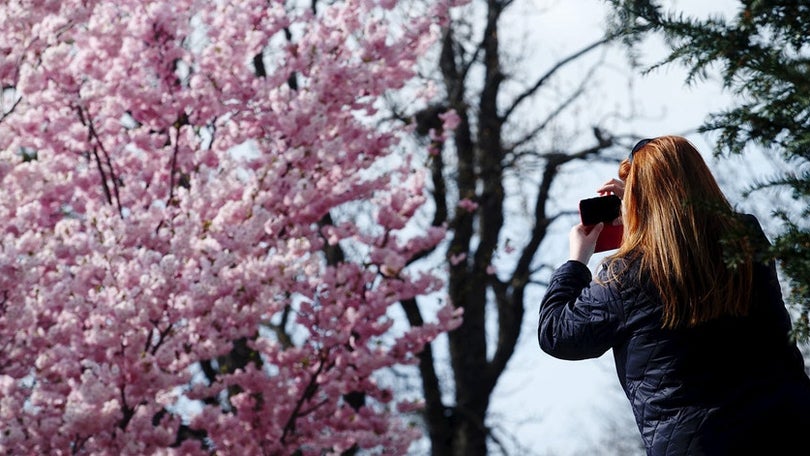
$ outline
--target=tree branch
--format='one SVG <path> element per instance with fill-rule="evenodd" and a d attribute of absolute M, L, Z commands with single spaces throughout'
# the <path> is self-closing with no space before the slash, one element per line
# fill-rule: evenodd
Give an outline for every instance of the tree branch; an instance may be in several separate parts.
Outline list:
<path fill-rule="evenodd" d="M 571 106 L 585 91 L 588 82 L 593 75 L 598 65 L 594 65 L 583 78 L 575 91 L 573 92 L 561 103 L 538 125 L 516 142 L 506 148 L 507 151 L 512 151 L 528 142 L 541 132 L 567 108 Z M 505 116 L 504 121 L 508 120 Z M 512 112 L 514 111 L 510 111 L 507 116 Z"/>
<path fill-rule="evenodd" d="M 291 433 L 295 431 L 295 422 L 299 415 L 303 406 L 310 398 L 314 396 L 318 386 L 317 379 L 320 374 L 323 370 L 326 364 L 322 354 L 318 367 L 312 374 L 307 385 L 298 400 L 285 425 L 283 431 L 280 441 L 284 444 L 286 439 Z"/>
<path fill-rule="evenodd" d="M 589 45 L 559 61 L 536 81 L 534 85 L 526 90 L 518 96 L 515 99 L 502 116 L 502 119 L 507 119 L 518 106 L 525 101 L 541 88 L 547 81 L 566 65 L 572 62 L 591 51 L 617 38 L 620 34 L 611 34 Z"/>
<path fill-rule="evenodd" d="M 88 128 L 88 137 L 96 142 L 96 146 L 92 150 L 96 160 L 96 164 L 101 175 L 102 185 L 109 204 L 115 204 L 118 210 L 119 216 L 123 217 L 123 213 L 120 198 L 118 179 L 114 171 L 111 159 L 98 135 L 93 123 L 92 118 L 87 110 L 77 105 L 76 109 L 81 123 Z M 110 172 L 109 179 L 104 170 L 104 163 Z M 112 183 L 112 193 L 109 187 L 108 180 Z M 103 156 L 103 161 L 98 152 L 100 150 Z"/>
<path fill-rule="evenodd" d="M 594 134 L 597 140 L 597 145 L 569 155 L 561 154 L 549 154 L 539 186 L 534 210 L 535 218 L 530 239 L 522 251 L 511 277 L 506 283 L 492 281 L 491 285 L 496 298 L 498 309 L 498 336 L 496 349 L 488 368 L 489 388 L 494 389 L 498 377 L 504 370 L 516 347 L 525 311 L 524 303 L 525 287 L 529 283 L 531 263 L 547 233 L 548 228 L 555 217 L 546 216 L 546 205 L 550 197 L 550 189 L 563 164 L 576 159 L 582 159 L 595 154 L 613 145 L 613 137 L 605 136 L 599 129 L 594 129 Z"/>
<path fill-rule="evenodd" d="M 435 368 L 431 344 L 427 344 L 419 354 L 419 368 L 425 402 L 424 416 L 427 422 L 432 445 L 437 451 L 444 440 L 448 440 L 451 433 L 450 421 L 446 415 L 446 407 L 443 402 L 440 384 Z M 405 313 L 411 327 L 421 327 L 424 323 L 416 299 L 412 298 L 400 302 L 402 308 Z M 435 451 L 434 454 L 443 454 Z"/>
<path fill-rule="evenodd" d="M 12 105 L 9 110 L 3 113 L 0 117 L 0 123 L 4 121 L 7 117 L 11 115 L 22 100 L 22 97 L 18 97 L 17 99 Z M 4 88 L 3 91 L 4 91 L 8 89 Z"/>

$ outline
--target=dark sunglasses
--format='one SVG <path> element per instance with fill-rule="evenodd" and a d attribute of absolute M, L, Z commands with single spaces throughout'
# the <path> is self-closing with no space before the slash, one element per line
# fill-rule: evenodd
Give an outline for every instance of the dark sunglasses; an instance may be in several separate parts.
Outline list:
<path fill-rule="evenodd" d="M 647 138 L 639 141 L 632 149 L 629 155 L 628 160 L 631 164 L 635 153 L 645 146 L 647 144 L 653 140 L 653 138 Z"/>

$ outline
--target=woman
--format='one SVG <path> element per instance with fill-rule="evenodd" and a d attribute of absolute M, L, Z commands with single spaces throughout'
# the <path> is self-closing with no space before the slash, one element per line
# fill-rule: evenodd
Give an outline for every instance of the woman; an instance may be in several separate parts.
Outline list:
<path fill-rule="evenodd" d="M 764 260 L 768 242 L 754 216 L 735 214 L 697 150 L 683 137 L 665 136 L 641 141 L 620 165 L 619 180 L 612 180 L 599 189 L 599 194 L 614 193 L 623 198 L 622 221 L 625 235 L 616 253 L 606 258 L 593 282 L 587 265 L 602 225 L 589 230 L 580 224 L 570 231 L 570 260 L 555 271 L 541 304 L 538 335 L 541 348 L 554 357 L 572 360 L 598 357 L 612 348 L 619 380 L 632 406 L 648 455 L 810 454 L 810 384 L 800 352 L 790 336 L 791 324 L 781 294 L 774 263 Z"/>

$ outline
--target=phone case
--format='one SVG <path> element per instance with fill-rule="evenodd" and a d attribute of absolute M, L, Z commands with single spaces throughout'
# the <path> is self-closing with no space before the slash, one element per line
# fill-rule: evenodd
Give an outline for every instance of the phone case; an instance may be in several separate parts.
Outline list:
<path fill-rule="evenodd" d="M 617 249 L 621 244 L 623 233 L 623 225 L 613 225 L 605 224 L 597 239 L 594 252 L 596 253 L 608 250 Z"/>

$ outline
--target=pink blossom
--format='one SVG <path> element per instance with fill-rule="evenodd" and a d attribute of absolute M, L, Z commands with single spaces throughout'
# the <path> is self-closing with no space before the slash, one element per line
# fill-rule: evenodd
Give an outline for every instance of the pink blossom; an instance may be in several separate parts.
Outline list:
<path fill-rule="evenodd" d="M 443 240 L 445 229 L 409 230 L 424 203 L 425 175 L 412 172 L 408 156 L 420 154 L 402 139 L 411 127 L 376 123 L 383 98 L 415 81 L 417 62 L 434 46 L 449 5 L 444 0 L 412 12 L 413 3 L 395 0 L 327 2 L 316 12 L 278 0 L 200 2 L 196 0 L 90 1 L 2 2 L 0 20 L 3 31 L 0 83 L 17 106 L 0 121 L 0 237 L 0 339 L 5 344 L 0 358 L 0 421 L 4 426 L 0 452 L 10 454 L 209 454 L 321 454 L 354 447 L 402 455 L 419 435 L 396 410 L 397 394 L 374 381 L 378 372 L 400 363 L 413 363 L 424 345 L 461 322 L 459 313 L 443 308 L 430 323 L 394 334 L 391 310 L 399 301 L 439 291 L 443 284 L 435 274 L 411 269 L 408 261 Z M 356 411 L 342 397 L 355 390 L 364 393 L 368 403 Z M 335 262 L 324 253 L 338 245 L 352 253 Z M 188 438 L 181 425 L 206 438 Z M 448 130 L 456 121 L 449 113 L 443 120 Z"/>
<path fill-rule="evenodd" d="M 461 208 L 469 212 L 471 212 L 475 211 L 478 207 L 478 203 L 475 202 L 468 198 L 464 198 L 464 199 L 459 200 L 458 205 Z"/>
<path fill-rule="evenodd" d="M 439 117 L 442 121 L 444 130 L 455 130 L 458 126 L 460 122 L 460 118 L 455 110 L 451 109 L 439 115 Z"/>
<path fill-rule="evenodd" d="M 449 261 L 451 265 L 456 266 L 462 262 L 467 259 L 467 253 L 465 252 L 461 252 L 463 253 L 454 254 L 450 256 Z"/>

